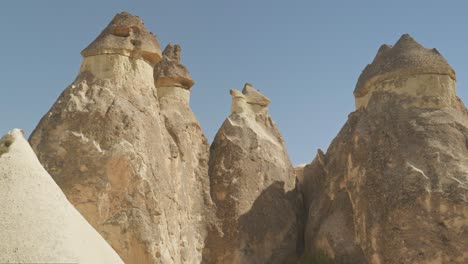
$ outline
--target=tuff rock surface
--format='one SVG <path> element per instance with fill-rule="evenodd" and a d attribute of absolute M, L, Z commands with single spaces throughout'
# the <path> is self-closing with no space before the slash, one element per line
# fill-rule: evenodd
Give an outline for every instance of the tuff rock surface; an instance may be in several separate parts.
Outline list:
<path fill-rule="evenodd" d="M 138 59 L 141 58 L 151 64 L 154 64 L 161 60 L 161 50 L 157 38 L 145 28 L 143 21 L 138 16 L 134 16 L 126 12 L 123 12 L 116 15 L 110 23 L 92 43 L 80 53 L 84 57 L 107 54 L 118 54 Z"/>
<path fill-rule="evenodd" d="M 187 68 L 181 63 L 181 47 L 178 45 L 168 44 L 163 52 L 163 58 L 161 62 L 156 65 L 154 70 L 155 86 L 160 87 L 174 86 L 184 88 L 182 89 L 190 90 L 194 83 Z"/>
<path fill-rule="evenodd" d="M 23 137 L 23 133 L 18 129 L 14 129 L 0 139 L 0 198 L 2 205 L 0 212 L 0 263 L 81 263 L 85 264 L 104 263 L 123 263 L 116 253 L 70 203 L 60 189 L 40 163 L 27 141 Z"/>
<path fill-rule="evenodd" d="M 456 76 L 455 72 L 442 55 L 435 49 L 429 49 L 424 47 L 407 34 L 403 34 L 393 47 L 386 44 L 381 46 L 376 56 L 371 64 L 367 65 L 358 79 L 354 93 L 356 104 L 356 109 L 367 106 L 369 100 L 374 91 L 379 90 L 384 90 L 391 93 L 405 94 L 420 107 L 438 107 L 453 106 L 457 104 L 457 100 L 455 92 L 456 80 Z M 405 84 L 397 83 L 404 80 Z"/>
<path fill-rule="evenodd" d="M 369 98 L 356 111 L 350 114 L 348 120 L 326 152 L 319 151 L 313 162 L 304 168 L 304 181 L 301 187 L 303 191 L 307 217 L 305 235 L 306 253 L 311 254 L 319 251 L 324 252 L 335 259 L 336 263 L 372 263 L 376 264 L 409 263 L 466 263 L 468 257 L 468 167 L 465 163 L 468 159 L 468 114 L 462 103 L 456 96 L 454 71 L 437 52 L 424 48 L 407 35 L 403 35 L 394 47 L 383 46 L 371 65 L 367 67 L 359 79 L 356 95 L 356 100 L 365 92 Z M 398 60 L 405 64 L 397 64 Z"/>
<path fill-rule="evenodd" d="M 298 235 L 300 226 L 297 217 L 300 199 L 296 189 L 294 171 L 287 154 L 283 139 L 268 112 L 269 99 L 253 88 L 250 84 L 246 84 L 242 92 L 235 90 L 231 90 L 232 100 L 232 113 L 225 121 L 219 130 L 210 148 L 209 172 L 212 198 L 216 206 L 216 215 L 219 222 L 210 230 L 205 257 L 206 263 L 291 263 L 295 260 Z"/>
<path fill-rule="evenodd" d="M 205 242 L 204 213 L 210 202 L 207 171 L 208 147 L 206 140 L 195 117 L 183 98 L 160 95 L 154 84 L 153 67 L 160 60 L 160 51 L 157 40 L 144 27 L 140 19 L 127 13 L 117 15 L 95 41 L 82 52 L 84 58 L 77 78 L 60 96 L 50 110 L 42 119 L 30 137 L 30 141 L 40 160 L 72 203 L 112 246 L 126 263 L 200 263 Z"/>

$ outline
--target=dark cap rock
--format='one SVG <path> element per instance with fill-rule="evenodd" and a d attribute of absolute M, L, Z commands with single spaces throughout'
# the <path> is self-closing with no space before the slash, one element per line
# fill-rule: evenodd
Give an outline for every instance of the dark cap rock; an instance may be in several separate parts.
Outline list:
<path fill-rule="evenodd" d="M 161 58 L 161 50 L 157 38 L 145 28 L 143 21 L 137 16 L 132 15 L 126 12 L 123 12 L 116 15 L 109 24 L 93 42 L 80 53 L 84 57 L 103 54 L 120 54 L 126 56 L 138 58 L 142 58 L 152 64 L 157 63 Z"/>
<path fill-rule="evenodd" d="M 361 97 L 366 95 L 372 85 L 390 79 L 406 77 L 413 75 L 426 74 L 436 74 L 449 75 L 452 79 L 456 80 L 456 76 L 455 72 L 442 55 L 435 49 L 426 48 L 417 42 L 409 34 L 403 34 L 393 47 L 385 44 L 381 46 L 372 63 L 366 66 L 359 78 L 354 93 L 355 97 Z"/>
<path fill-rule="evenodd" d="M 194 81 L 191 77 L 189 72 L 185 66 L 181 62 L 181 47 L 178 45 L 168 44 L 163 52 L 163 59 L 159 63 L 155 65 L 154 72 L 155 87 L 178 86 L 184 88 L 188 90 L 194 85 Z"/>

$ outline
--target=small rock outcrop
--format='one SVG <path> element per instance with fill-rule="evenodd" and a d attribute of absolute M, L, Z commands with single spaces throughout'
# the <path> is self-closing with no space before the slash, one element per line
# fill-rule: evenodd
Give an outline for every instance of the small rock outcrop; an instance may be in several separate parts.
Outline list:
<path fill-rule="evenodd" d="M 216 215 L 220 222 L 210 231 L 206 252 L 206 263 L 290 263 L 295 260 L 299 225 L 297 219 L 299 200 L 295 185 L 295 179 L 294 170 L 291 164 L 281 135 L 271 118 L 268 112 L 269 99 L 253 88 L 250 84 L 246 84 L 242 92 L 235 90 L 231 90 L 232 100 L 232 113 L 225 121 L 218 132 L 210 148 L 209 174 L 211 183 L 211 194 L 216 207 Z"/>
<path fill-rule="evenodd" d="M 52 178 L 42 166 L 28 143 L 23 137 L 23 133 L 18 129 L 14 129 L 0 139 L 0 198 L 2 202 L 2 208 L 0 212 L 0 263 L 81 263 L 85 264 L 104 263 L 124 263 L 116 253 L 70 203 Z"/>
<path fill-rule="evenodd" d="M 187 104 L 174 103 L 177 98 L 160 95 L 154 84 L 154 65 L 164 69 L 161 64 L 172 56 L 162 56 L 157 40 L 144 26 L 140 18 L 126 13 L 119 13 L 98 37 L 82 53 L 84 58 L 77 78 L 60 96 L 50 110 L 42 119 L 30 137 L 30 141 L 40 160 L 72 203 L 112 246 L 126 263 L 200 263 L 206 235 L 203 227 L 204 219 L 202 207 L 210 201 L 207 171 L 208 145 L 194 116 Z"/>
<path fill-rule="evenodd" d="M 439 53 L 423 47 L 407 35 L 403 35 L 394 47 L 382 46 L 372 64 L 368 65 L 360 77 L 355 91 L 357 110 L 349 115 L 348 120 L 326 152 L 319 151 L 313 162 L 304 168 L 304 182 L 302 186 L 307 217 L 305 240 L 307 254 L 325 253 L 335 259 L 336 263 L 465 263 L 468 256 L 468 168 L 465 163 L 468 158 L 467 136 L 468 132 L 468 113 L 456 94 L 455 73 Z"/>

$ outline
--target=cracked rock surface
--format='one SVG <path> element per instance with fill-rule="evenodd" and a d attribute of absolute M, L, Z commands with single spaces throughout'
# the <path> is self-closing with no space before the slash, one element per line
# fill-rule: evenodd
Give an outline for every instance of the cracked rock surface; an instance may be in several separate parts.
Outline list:
<path fill-rule="evenodd" d="M 42 119 L 30 137 L 30 141 L 40 160 L 71 202 L 114 248 L 126 263 L 200 263 L 205 240 L 204 217 L 205 203 L 210 203 L 207 173 L 208 145 L 197 121 L 188 105 L 173 105 L 169 102 L 160 102 L 153 78 L 153 57 L 144 57 L 146 51 L 156 55 L 160 46 L 147 48 L 146 44 L 141 46 L 142 56 L 134 56 L 124 52 L 106 52 L 107 46 L 98 43 L 108 43 L 105 34 L 116 28 L 123 32 L 119 38 L 144 36 L 150 38 L 139 19 L 128 14 L 118 15 L 90 47 L 98 51 L 103 48 L 104 52 L 89 54 L 89 50 L 82 53 L 84 58 L 77 78 L 60 96 L 50 110 Z M 140 39 L 144 43 L 158 43 L 155 39 Z M 117 46 L 116 50 L 127 50 L 124 46 Z M 116 39 L 115 33 L 108 38 Z M 128 28 L 131 34 L 124 34 Z"/>
<path fill-rule="evenodd" d="M 279 131 L 268 112 L 267 105 L 271 101 L 247 83 L 243 91 L 231 90 L 232 100 L 232 113 L 225 121 L 217 133 L 210 150 L 209 172 L 212 198 L 216 206 L 216 215 L 219 222 L 209 232 L 205 263 L 294 263 L 296 256 L 298 234 L 301 229 L 300 224 L 297 218 L 300 204 L 300 200 L 295 184 L 295 173 L 288 157 L 283 139 Z"/>
<path fill-rule="evenodd" d="M 348 120 L 326 152 L 319 151 L 313 162 L 304 168 L 302 189 L 306 207 L 307 221 L 305 233 L 306 252 L 312 254 L 318 251 L 325 252 L 339 263 L 465 263 L 468 256 L 468 150 L 467 140 L 468 130 L 468 113 L 455 93 L 455 84 L 448 71 L 447 74 L 419 74 L 394 78 L 390 83 L 386 80 L 376 84 L 367 105 L 350 114 Z M 450 95 L 450 104 L 438 103 Z"/>

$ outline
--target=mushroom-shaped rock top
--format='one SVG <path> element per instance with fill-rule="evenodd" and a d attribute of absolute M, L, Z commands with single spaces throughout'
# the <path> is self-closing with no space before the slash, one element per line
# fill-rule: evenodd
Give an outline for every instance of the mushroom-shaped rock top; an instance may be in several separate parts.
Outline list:
<path fill-rule="evenodd" d="M 80 53 L 84 57 L 103 54 L 119 54 L 131 57 L 139 58 L 141 57 L 152 65 L 161 60 L 161 50 L 157 38 L 145 28 L 143 21 L 137 16 L 132 15 L 126 12 L 123 12 L 116 15 L 109 24 L 93 42 Z"/>
<path fill-rule="evenodd" d="M 380 47 L 372 63 L 366 66 L 359 78 L 354 93 L 355 97 L 361 97 L 366 95 L 372 85 L 390 79 L 406 77 L 413 75 L 426 74 L 434 74 L 449 75 L 452 79 L 456 80 L 456 76 L 455 72 L 442 55 L 435 49 L 426 48 L 413 39 L 409 34 L 403 34 L 393 47 L 385 44 Z"/>
<path fill-rule="evenodd" d="M 191 77 L 189 72 L 185 66 L 181 62 L 181 49 L 180 45 L 168 44 L 163 52 L 163 59 L 159 63 L 155 65 L 154 72 L 155 87 L 165 87 L 176 86 L 184 88 L 188 90 L 194 85 L 194 81 Z"/>

